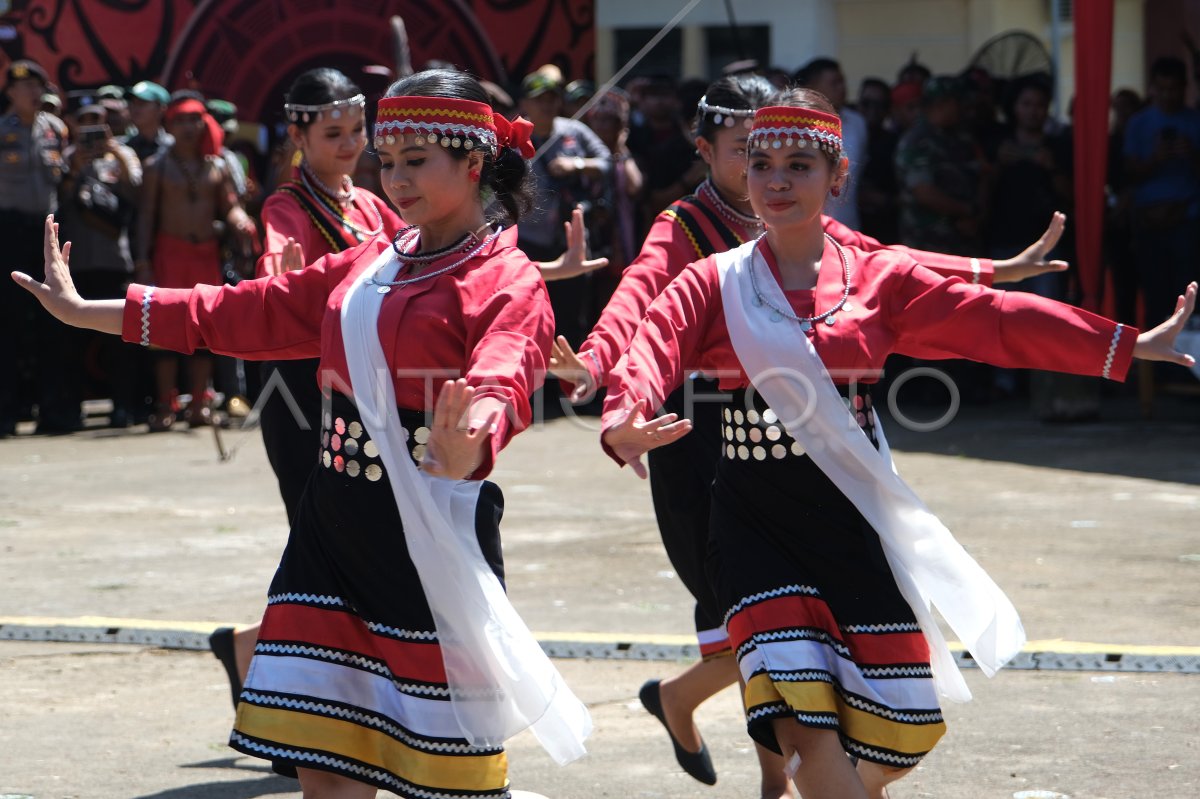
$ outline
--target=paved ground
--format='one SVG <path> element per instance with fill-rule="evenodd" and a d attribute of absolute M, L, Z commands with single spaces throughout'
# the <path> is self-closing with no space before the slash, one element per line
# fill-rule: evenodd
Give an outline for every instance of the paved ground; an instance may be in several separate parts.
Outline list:
<path fill-rule="evenodd" d="M 1129 399 L 1106 401 L 1104 422 L 1070 426 L 1043 426 L 1015 405 L 968 409 L 945 431 L 919 435 L 888 427 L 901 472 L 1013 598 L 1032 638 L 1164 646 L 1200 645 L 1200 407 L 1195 400 L 1165 400 L 1154 422 L 1140 421 Z M 0 616 L 112 616 L 162 620 L 250 622 L 261 612 L 263 596 L 287 530 L 257 433 L 225 432 L 233 460 L 218 463 L 211 432 L 146 434 L 95 431 L 57 438 L 20 437 L 0 442 Z M 295 785 L 223 747 L 231 716 L 224 675 L 210 654 L 129 646 L 0 642 L 0 792 L 50 797 L 164 797 L 196 799 L 299 795 Z M 1200 675 L 1008 671 L 992 681 L 967 673 L 977 701 L 946 709 L 951 732 L 920 769 L 891 792 L 895 797 L 1009 797 L 1022 790 L 1044 789 L 1076 797 L 1193 797 L 1200 794 Z M 513 600 L 533 629 L 545 632 L 680 634 L 690 629 L 690 606 L 657 541 L 646 485 L 612 466 L 596 448 L 594 433 L 569 420 L 556 420 L 516 439 L 494 477 L 506 492 L 505 543 Z M 511 745 L 513 785 L 558 797 L 743 797 L 756 795 L 755 761 L 742 730 L 735 693 L 728 692 L 702 708 L 701 722 L 721 777 L 708 789 L 677 771 L 661 729 L 635 702 L 642 681 L 678 668 L 670 663 L 564 660 L 559 667 L 593 712 L 597 727 L 586 760 L 560 770 L 524 736 Z"/>

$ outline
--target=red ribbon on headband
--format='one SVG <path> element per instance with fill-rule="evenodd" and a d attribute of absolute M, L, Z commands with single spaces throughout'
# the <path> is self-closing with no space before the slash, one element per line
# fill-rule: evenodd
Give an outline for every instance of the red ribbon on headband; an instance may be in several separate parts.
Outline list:
<path fill-rule="evenodd" d="M 493 119 L 496 130 L 498 144 L 502 147 L 508 147 L 518 150 L 525 159 L 532 159 L 536 153 L 536 149 L 533 144 L 531 138 L 534 127 L 530 121 L 522 117 L 518 117 L 511 121 L 499 114 L 494 114 Z"/>

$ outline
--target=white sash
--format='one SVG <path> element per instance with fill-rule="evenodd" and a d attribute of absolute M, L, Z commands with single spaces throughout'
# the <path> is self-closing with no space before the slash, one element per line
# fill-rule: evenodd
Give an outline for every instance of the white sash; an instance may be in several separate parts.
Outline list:
<path fill-rule="evenodd" d="M 1020 651 L 1026 636 L 1013 604 L 896 472 L 884 439 L 877 451 L 851 416 L 811 342 L 794 321 L 771 322 L 768 306 L 758 306 L 749 271 L 755 258 L 758 282 L 768 303 L 789 308 L 787 299 L 755 245 L 751 242 L 716 256 L 726 323 L 735 353 L 754 386 L 815 463 L 852 502 L 878 534 L 897 585 L 913 611 L 930 646 L 934 676 L 940 695 L 954 701 L 968 701 L 971 696 L 929 607 L 934 605 L 989 677 Z"/>
<path fill-rule="evenodd" d="M 403 534 L 436 625 L 456 719 L 468 743 L 493 748 L 530 726 L 538 741 L 560 765 L 585 755 L 584 741 L 593 728 L 587 709 L 573 694 L 511 604 L 500 583 L 482 555 L 476 535 L 475 512 L 481 482 L 435 478 L 418 470 L 408 453 L 403 427 L 397 422 L 394 387 L 377 330 L 383 296 L 363 282 L 382 268 L 392 276 L 399 268 L 389 248 L 357 278 L 343 300 L 341 319 L 346 355 L 355 400 L 364 425 L 378 447 L 403 521 Z"/>

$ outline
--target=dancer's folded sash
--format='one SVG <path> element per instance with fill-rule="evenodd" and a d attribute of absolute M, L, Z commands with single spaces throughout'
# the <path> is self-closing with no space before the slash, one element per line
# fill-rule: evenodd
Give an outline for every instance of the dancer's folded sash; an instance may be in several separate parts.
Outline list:
<path fill-rule="evenodd" d="M 935 606 L 988 677 L 1019 652 L 1026 637 L 1016 610 L 1003 592 L 896 473 L 885 439 L 877 451 L 853 419 L 807 335 L 792 320 L 772 321 L 768 306 L 788 307 L 787 299 L 755 245 L 751 242 L 716 256 L 726 323 L 735 353 L 754 386 L 815 463 L 852 502 L 878 534 L 897 585 L 913 611 L 930 646 L 935 681 L 942 696 L 955 701 L 968 701 L 971 695 L 930 609 Z M 768 304 L 758 305 L 749 272 L 754 258 L 758 283 Z"/>
<path fill-rule="evenodd" d="M 418 470 L 409 456 L 397 415 L 394 388 L 377 329 L 383 295 L 363 283 L 380 269 L 393 276 L 400 267 L 389 248 L 354 281 L 343 302 L 341 322 L 354 398 L 367 431 L 378 446 L 402 518 L 405 543 L 418 572 L 436 626 L 456 718 L 466 740 L 476 746 L 496 746 L 528 727 L 555 761 L 563 765 L 585 754 L 583 743 L 593 726 L 587 708 L 575 697 L 509 601 L 502 586 L 484 558 L 476 536 L 475 514 L 480 482 L 434 478 Z M 380 535 L 394 535 L 400 531 L 380 531 Z"/>

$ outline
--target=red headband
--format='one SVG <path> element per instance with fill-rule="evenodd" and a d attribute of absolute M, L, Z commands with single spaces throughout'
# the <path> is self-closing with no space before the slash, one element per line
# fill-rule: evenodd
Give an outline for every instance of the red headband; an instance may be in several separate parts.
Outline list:
<path fill-rule="evenodd" d="M 199 148 L 202 155 L 218 155 L 223 145 L 224 131 L 208 111 L 200 100 L 193 98 L 188 98 L 169 104 L 163 117 L 168 124 L 181 114 L 196 114 L 200 116 L 204 124 L 205 128 L 200 140 Z"/>
<path fill-rule="evenodd" d="M 494 151 L 501 147 L 509 147 L 518 150 L 524 158 L 530 158 L 536 153 L 530 138 L 533 127 L 531 123 L 521 118 L 511 121 L 493 112 L 489 104 L 465 100 L 417 96 L 385 97 L 379 101 L 375 129 L 376 146 L 386 143 L 394 143 L 397 137 L 416 134 L 417 144 L 437 142 L 444 147 L 461 147 L 468 150 L 480 145 Z"/>
<path fill-rule="evenodd" d="M 806 108 L 783 106 L 771 106 L 758 109 L 755 113 L 753 125 L 749 135 L 749 145 L 762 149 L 770 146 L 776 148 L 796 144 L 802 148 L 810 146 L 831 153 L 840 154 L 843 148 L 841 121 L 837 115 Z"/>

